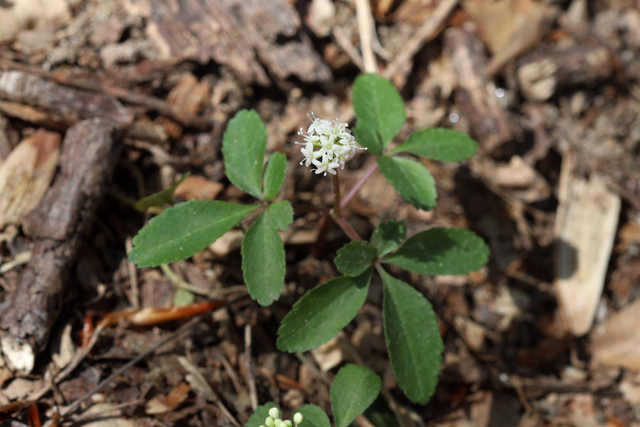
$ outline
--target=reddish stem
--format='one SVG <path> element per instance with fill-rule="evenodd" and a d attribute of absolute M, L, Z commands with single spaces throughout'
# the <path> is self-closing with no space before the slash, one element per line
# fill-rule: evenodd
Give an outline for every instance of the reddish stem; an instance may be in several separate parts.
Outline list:
<path fill-rule="evenodd" d="M 341 209 L 345 207 L 369 178 L 373 175 L 378 166 L 377 161 L 368 168 L 362 176 L 351 189 L 347 194 L 341 201 L 340 206 Z"/>

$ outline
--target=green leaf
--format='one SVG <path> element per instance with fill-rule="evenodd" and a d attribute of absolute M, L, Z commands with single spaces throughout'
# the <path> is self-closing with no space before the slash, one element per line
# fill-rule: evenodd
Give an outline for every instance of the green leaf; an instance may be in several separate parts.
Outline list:
<path fill-rule="evenodd" d="M 303 416 L 303 422 L 299 427 L 331 427 L 330 421 L 327 415 L 322 408 L 312 404 L 307 404 L 298 409 L 294 411 L 294 414 L 300 412 Z"/>
<path fill-rule="evenodd" d="M 327 342 L 351 321 L 365 302 L 372 271 L 370 268 L 358 277 L 341 276 L 330 280 L 305 293 L 294 305 L 292 309 L 284 318 L 278 331 L 277 347 L 282 351 L 295 352 L 303 352 L 317 347 Z"/>
<path fill-rule="evenodd" d="M 264 211 L 247 231 L 241 246 L 243 276 L 251 297 L 263 306 L 268 306 L 280 296 L 284 285 L 285 267 L 285 258 L 284 245 L 279 235 L 268 211 Z"/>
<path fill-rule="evenodd" d="M 394 219 L 383 223 L 372 233 L 371 242 L 376 249 L 379 256 L 381 257 L 395 250 L 402 245 L 405 239 L 407 230 L 406 226 L 403 222 L 399 222 Z"/>
<path fill-rule="evenodd" d="M 264 424 L 267 417 L 269 417 L 269 410 L 274 407 L 276 407 L 280 410 L 280 406 L 273 402 L 268 402 L 264 404 L 257 407 L 255 411 L 250 417 L 248 421 L 245 426 L 248 427 L 259 427 Z"/>
<path fill-rule="evenodd" d="M 140 212 L 146 212 L 149 208 L 154 207 L 162 207 L 168 205 L 172 205 L 174 201 L 173 198 L 174 193 L 177 187 L 191 174 L 187 173 L 183 175 L 178 183 L 166 189 L 143 198 L 137 202 L 134 206 L 135 209 Z"/>
<path fill-rule="evenodd" d="M 467 274 L 482 267 L 487 261 L 489 250 L 483 239 L 471 231 L 457 228 L 434 228 L 416 234 L 405 242 L 398 251 L 384 259 L 384 262 L 395 265 L 420 274 L 429 275 L 444 275 Z"/>
<path fill-rule="evenodd" d="M 414 402 L 423 404 L 427 402 L 435 391 L 438 379 L 442 357 L 443 345 L 435 314 L 429 301 L 419 292 L 406 283 L 391 276 L 380 267 L 379 271 L 383 281 L 383 319 L 386 342 L 391 365 L 399 385 L 410 400 Z"/>
<path fill-rule="evenodd" d="M 436 204 L 437 194 L 435 185 L 435 181 L 429 171 L 419 162 L 405 158 L 382 156 L 378 158 L 378 164 L 381 171 L 387 180 L 404 200 L 419 209 L 428 210 L 432 209 Z"/>
<path fill-rule="evenodd" d="M 225 171 L 228 178 L 234 185 L 257 198 L 262 200 L 262 172 L 267 140 L 267 134 L 266 127 L 258 114 L 252 110 L 240 110 L 229 122 L 222 141 L 222 152 L 224 157 Z"/>
<path fill-rule="evenodd" d="M 258 207 L 257 205 L 243 205 L 220 201 L 203 201 L 195 200 L 179 204 L 166 210 L 161 214 L 151 219 L 148 225 L 141 229 L 138 234 L 133 240 L 134 247 L 129 254 L 130 261 L 140 267 L 152 267 L 177 261 L 187 258 L 199 252 L 208 246 L 234 226 L 243 218 Z"/>
<path fill-rule="evenodd" d="M 400 427 L 398 422 L 394 413 L 387 404 L 382 396 L 379 396 L 369 407 L 364 413 L 367 419 L 376 427 Z"/>
<path fill-rule="evenodd" d="M 435 160 L 449 162 L 457 162 L 469 159 L 474 155 L 478 147 L 477 142 L 464 133 L 450 129 L 442 128 L 431 128 L 415 132 L 411 134 L 407 141 L 391 151 L 394 154 L 404 152 L 408 152 L 420 156 L 424 156 Z"/>
<path fill-rule="evenodd" d="M 288 164 L 285 154 L 280 152 L 274 152 L 269 158 L 266 165 L 264 175 L 264 186 L 263 193 L 265 200 L 271 200 L 277 196 L 284 182 L 286 171 Z"/>
<path fill-rule="evenodd" d="M 406 118 L 403 99 L 390 81 L 375 74 L 365 74 L 357 77 L 355 83 L 353 93 L 353 104 L 357 120 L 357 127 L 365 127 L 376 132 L 380 136 L 383 150 L 396 135 L 405 122 Z"/>
<path fill-rule="evenodd" d="M 365 125 L 362 124 L 352 130 L 357 143 L 363 147 L 366 147 L 369 153 L 374 154 L 381 154 L 383 150 L 383 144 L 380 136 L 376 130 Z"/>
<path fill-rule="evenodd" d="M 381 380 L 372 370 L 366 367 L 353 364 L 346 364 L 336 375 L 331 385 L 330 392 L 331 401 L 336 427 L 345 427 L 359 415 L 365 411 L 377 397 L 381 387 Z"/>
<path fill-rule="evenodd" d="M 337 255 L 334 261 L 338 270 L 343 274 L 349 276 L 358 276 L 371 266 L 377 257 L 377 250 L 368 242 L 360 240 L 348 243 L 338 250 Z"/>
<path fill-rule="evenodd" d="M 274 226 L 279 229 L 283 231 L 287 229 L 289 225 L 293 222 L 293 209 L 289 201 L 284 200 L 273 203 L 268 207 L 268 211 Z"/>

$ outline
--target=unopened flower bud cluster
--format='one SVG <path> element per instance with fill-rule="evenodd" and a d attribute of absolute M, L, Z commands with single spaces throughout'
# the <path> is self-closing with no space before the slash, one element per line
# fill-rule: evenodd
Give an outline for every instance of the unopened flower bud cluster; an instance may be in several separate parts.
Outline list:
<path fill-rule="evenodd" d="M 308 167 L 312 165 L 316 168 L 311 170 L 318 174 L 324 173 L 325 177 L 328 173 L 335 175 L 338 167 L 344 169 L 345 162 L 352 158 L 358 148 L 355 139 L 348 128 L 346 123 L 339 122 L 338 119 L 332 121 L 316 118 L 312 113 L 310 116 L 312 123 L 306 131 L 300 128 L 298 135 L 304 136 L 304 142 L 295 142 L 299 145 L 303 145 L 301 152 L 305 157 L 300 163 Z"/>
<path fill-rule="evenodd" d="M 267 417 L 265 421 L 266 427 L 296 427 L 303 421 L 303 417 L 301 413 L 294 414 L 293 421 L 294 425 L 290 420 L 280 420 L 280 413 L 277 407 L 274 407 L 269 410 L 269 417 Z M 261 425 L 260 427 L 265 427 L 265 425 Z"/>

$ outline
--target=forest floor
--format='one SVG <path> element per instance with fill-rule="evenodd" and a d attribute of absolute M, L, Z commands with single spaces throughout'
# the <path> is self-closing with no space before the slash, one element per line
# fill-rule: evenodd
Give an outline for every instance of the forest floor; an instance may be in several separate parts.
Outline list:
<path fill-rule="evenodd" d="M 0 0 L 0 350 L 0 421 L 11 426 L 69 423 L 94 426 L 244 426 L 256 405 L 276 401 L 287 414 L 310 402 L 330 412 L 329 385 L 339 366 L 347 362 L 363 363 L 379 374 L 390 393 L 376 404 L 394 414 L 384 424 L 362 415 L 354 425 L 455 427 L 640 426 L 640 5 L 637 0 L 372 0 L 88 0 Z M 409 236 L 436 225 L 469 228 L 485 239 L 492 253 L 486 266 L 467 276 L 429 277 L 390 269 L 429 298 L 437 314 L 445 346 L 439 385 L 428 405 L 410 403 L 398 387 L 388 361 L 382 324 L 380 284 L 374 282 L 364 307 L 349 326 L 327 345 L 302 355 L 279 352 L 275 345 L 279 323 L 302 293 L 338 275 L 332 259 L 349 238 L 335 225 L 322 243 L 316 240 L 324 220 L 320 214 L 296 209 L 293 225 L 284 236 L 287 266 L 283 296 L 272 305 L 263 308 L 246 296 L 240 261 L 241 230 L 232 230 L 198 255 L 162 268 L 136 268 L 125 256 L 137 231 L 154 215 L 134 210 L 136 200 L 177 184 L 186 173 L 191 174 L 175 193 L 176 200 L 209 199 L 246 202 L 251 199 L 226 179 L 220 144 L 227 121 L 241 108 L 255 109 L 268 126 L 268 152 L 283 151 L 290 162 L 281 198 L 298 205 L 332 207 L 332 181 L 302 166 L 298 130 L 309 125 L 308 114 L 355 123 L 350 93 L 356 76 L 367 70 L 388 77 L 404 97 L 408 120 L 395 143 L 421 128 L 443 126 L 468 133 L 480 143 L 477 155 L 460 164 L 424 161 L 436 181 L 439 202 L 433 211 L 421 211 L 404 202 L 379 172 L 373 174 L 345 209 L 345 217 L 366 239 L 381 222 L 394 218 L 406 222 Z M 205 301 L 216 295 L 228 302 L 212 313 L 140 327 L 123 320 L 98 329 L 95 325 L 108 314 L 131 308 L 163 308 Z M 339 175 L 347 191 L 376 160 L 360 151 Z"/>

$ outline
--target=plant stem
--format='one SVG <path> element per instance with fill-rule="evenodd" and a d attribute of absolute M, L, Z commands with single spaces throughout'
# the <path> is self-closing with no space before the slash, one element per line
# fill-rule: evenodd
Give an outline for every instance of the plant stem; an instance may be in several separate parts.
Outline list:
<path fill-rule="evenodd" d="M 351 189 L 345 197 L 341 200 L 340 207 L 341 209 L 345 207 L 348 203 L 355 195 L 364 184 L 372 175 L 378 167 L 377 161 L 368 168 L 362 176 Z"/>
<path fill-rule="evenodd" d="M 334 218 L 341 218 L 341 202 L 340 185 L 338 173 L 336 171 L 336 175 L 332 175 L 333 183 L 334 200 L 333 215 Z"/>
<path fill-rule="evenodd" d="M 335 221 L 350 239 L 354 241 L 359 240 L 361 240 L 361 238 L 357 232 L 351 226 L 346 220 L 345 218 L 341 217 L 336 217 Z"/>

